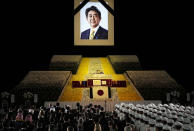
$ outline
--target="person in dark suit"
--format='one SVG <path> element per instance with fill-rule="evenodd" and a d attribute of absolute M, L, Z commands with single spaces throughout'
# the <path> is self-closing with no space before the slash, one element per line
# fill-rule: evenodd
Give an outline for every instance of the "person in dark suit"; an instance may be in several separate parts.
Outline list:
<path fill-rule="evenodd" d="M 96 39 L 108 39 L 108 30 L 105 29 L 100 26 L 99 24 L 101 20 L 101 13 L 98 9 L 98 8 L 94 6 L 90 6 L 92 7 L 87 8 L 85 12 L 86 16 L 86 18 L 88 22 L 89 23 L 91 28 L 86 30 L 81 33 L 81 39 L 91 39 L 89 40 Z"/>

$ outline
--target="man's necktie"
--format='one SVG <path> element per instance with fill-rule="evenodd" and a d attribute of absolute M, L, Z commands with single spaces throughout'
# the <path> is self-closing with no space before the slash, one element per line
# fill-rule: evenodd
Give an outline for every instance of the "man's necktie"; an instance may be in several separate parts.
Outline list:
<path fill-rule="evenodd" d="M 89 39 L 91 40 L 95 37 L 94 36 L 95 31 L 93 29 Z"/>

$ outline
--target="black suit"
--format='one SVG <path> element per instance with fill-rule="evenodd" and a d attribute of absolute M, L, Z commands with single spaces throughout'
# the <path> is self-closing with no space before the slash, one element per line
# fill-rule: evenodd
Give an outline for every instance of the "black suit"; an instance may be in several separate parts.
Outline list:
<path fill-rule="evenodd" d="M 93 39 L 108 39 L 108 30 L 105 29 L 100 26 L 97 31 Z M 81 39 L 89 39 L 90 33 L 90 29 L 88 29 L 84 31 L 81 33 Z"/>

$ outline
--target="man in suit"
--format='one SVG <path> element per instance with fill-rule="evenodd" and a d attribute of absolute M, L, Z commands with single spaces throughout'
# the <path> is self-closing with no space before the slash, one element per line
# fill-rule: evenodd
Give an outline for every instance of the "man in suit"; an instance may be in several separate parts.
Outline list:
<path fill-rule="evenodd" d="M 86 30 L 81 33 L 81 39 L 91 39 L 89 40 L 98 39 L 108 39 L 108 30 L 105 29 L 100 26 L 99 24 L 101 20 L 101 13 L 98 9 L 98 8 L 94 6 L 90 6 L 92 7 L 87 8 L 85 12 L 86 16 L 86 18 L 88 22 L 89 23 L 91 28 Z"/>

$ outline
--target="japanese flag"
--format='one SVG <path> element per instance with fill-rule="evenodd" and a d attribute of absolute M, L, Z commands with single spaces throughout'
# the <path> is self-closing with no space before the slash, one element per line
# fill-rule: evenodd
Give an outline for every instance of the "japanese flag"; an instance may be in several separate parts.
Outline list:
<path fill-rule="evenodd" d="M 106 86 L 94 86 L 92 87 L 93 93 L 93 98 L 96 99 L 107 99 L 108 97 L 108 87 Z"/>

